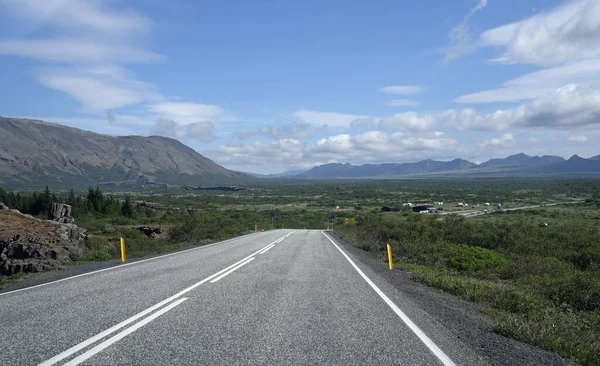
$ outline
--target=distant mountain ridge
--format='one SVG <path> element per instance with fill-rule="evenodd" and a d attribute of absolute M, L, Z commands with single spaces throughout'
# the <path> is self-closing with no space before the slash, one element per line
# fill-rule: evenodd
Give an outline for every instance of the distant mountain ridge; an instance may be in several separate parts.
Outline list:
<path fill-rule="evenodd" d="M 547 155 L 541 156 L 530 156 L 523 153 L 519 153 L 505 158 L 495 158 L 478 165 L 472 162 L 462 159 L 455 159 L 451 161 L 437 161 L 429 159 L 413 163 L 392 163 L 355 165 L 349 164 L 333 163 L 317 166 L 295 177 L 300 178 L 328 179 L 335 178 L 389 178 L 407 176 L 443 176 L 454 177 L 461 176 L 468 177 L 545 175 L 584 174 L 595 173 L 600 174 L 600 155 L 585 159 L 575 155 L 566 161 L 563 157 Z"/>
<path fill-rule="evenodd" d="M 367 164 L 356 166 L 347 163 L 345 164 L 327 164 L 315 167 L 301 174 L 296 177 L 309 178 L 343 178 L 366 177 L 380 177 L 406 175 L 425 174 L 438 172 L 462 170 L 476 167 L 476 164 L 463 159 L 457 159 L 447 162 L 428 159 L 415 163 L 410 163 L 396 164 L 392 163 L 376 164 Z"/>
<path fill-rule="evenodd" d="M 201 155 L 191 148 L 174 139 L 157 136 L 109 136 L 37 120 L 0 117 L 0 185 L 9 187 L 32 188 L 48 185 L 55 187 L 86 187 L 90 185 L 112 185 L 149 186 L 214 184 L 237 183 L 251 177 L 228 170 Z"/>
<path fill-rule="evenodd" d="M 500 166 L 539 166 L 563 162 L 566 160 L 563 157 L 546 155 L 542 156 L 530 156 L 523 153 L 519 153 L 502 159 L 492 159 L 486 162 L 479 165 L 479 167 Z"/>

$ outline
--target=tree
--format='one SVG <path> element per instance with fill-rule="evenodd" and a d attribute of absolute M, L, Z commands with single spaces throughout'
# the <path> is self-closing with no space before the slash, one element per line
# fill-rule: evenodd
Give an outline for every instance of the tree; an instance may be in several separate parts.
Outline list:
<path fill-rule="evenodd" d="M 104 198 L 102 193 L 99 187 L 97 187 L 94 190 L 91 186 L 88 191 L 87 202 L 88 211 L 101 212 L 103 205 Z"/>
<path fill-rule="evenodd" d="M 129 195 L 128 194 L 125 198 L 125 200 L 122 205 L 121 210 L 123 216 L 130 218 L 132 217 L 134 209 Z"/>
<path fill-rule="evenodd" d="M 75 189 L 71 188 L 67 201 L 67 204 L 74 206 L 76 204 L 76 200 L 74 190 Z"/>

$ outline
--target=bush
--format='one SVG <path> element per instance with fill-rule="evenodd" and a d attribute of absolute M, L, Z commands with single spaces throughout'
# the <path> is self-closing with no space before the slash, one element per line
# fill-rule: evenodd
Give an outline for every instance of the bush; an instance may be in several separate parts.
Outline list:
<path fill-rule="evenodd" d="M 112 244 L 105 238 L 96 236 L 90 236 L 86 244 L 86 250 L 84 254 L 84 260 L 91 261 L 106 261 L 111 259 L 116 258 L 120 255 L 116 247 Z"/>
<path fill-rule="evenodd" d="M 87 252 L 84 257 L 85 262 L 86 261 L 107 261 L 112 259 L 115 258 L 108 250 L 102 249 L 95 249 L 97 250 L 92 250 Z"/>
<path fill-rule="evenodd" d="M 462 244 L 447 244 L 446 249 L 447 256 L 445 259 L 445 263 L 450 267 L 460 271 L 473 272 L 489 269 L 502 269 L 506 268 L 508 264 L 508 260 L 499 253 L 488 249 L 477 247 L 469 246 Z"/>

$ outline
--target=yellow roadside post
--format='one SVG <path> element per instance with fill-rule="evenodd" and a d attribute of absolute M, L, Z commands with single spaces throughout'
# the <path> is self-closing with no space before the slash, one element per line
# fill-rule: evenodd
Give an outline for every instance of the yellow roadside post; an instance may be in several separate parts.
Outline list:
<path fill-rule="evenodd" d="M 391 271 L 393 269 L 392 254 L 391 247 L 388 243 L 387 245 L 388 257 L 389 263 L 389 267 Z"/>
<path fill-rule="evenodd" d="M 122 262 L 124 262 L 126 261 L 125 248 L 125 242 L 123 238 L 121 236 L 120 241 L 121 256 Z"/>

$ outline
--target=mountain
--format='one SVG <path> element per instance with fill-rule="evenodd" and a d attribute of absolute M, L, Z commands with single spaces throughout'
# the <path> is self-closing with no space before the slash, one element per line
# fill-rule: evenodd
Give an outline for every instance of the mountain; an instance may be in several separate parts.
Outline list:
<path fill-rule="evenodd" d="M 598 156 L 591 157 L 587 160 L 600 160 L 600 155 L 596 155 Z"/>
<path fill-rule="evenodd" d="M 579 174 L 600 174 L 600 155 L 587 159 L 582 158 L 576 155 L 567 160 L 557 156 L 531 156 L 521 153 L 504 158 L 492 159 L 485 163 L 478 165 L 463 159 L 456 159 L 448 162 L 429 160 L 412 163 L 394 164 L 396 163 L 355 165 L 334 163 L 317 166 L 302 174 L 297 175 L 298 178 L 328 179 L 335 178 L 386 178 L 405 177 L 454 178 L 461 177 L 465 178 L 488 177 L 549 176 L 559 176 Z"/>
<path fill-rule="evenodd" d="M 37 120 L 0 117 L 0 185 L 21 188 L 35 188 L 47 185 L 54 187 L 86 187 L 90 185 L 107 185 L 152 186 L 236 183 L 251 178 L 246 175 L 230 171 L 208 159 L 175 139 L 156 136 L 127 136 L 117 137 L 99 134 Z"/>
<path fill-rule="evenodd" d="M 303 178 L 343 178 L 390 177 L 406 175 L 414 175 L 452 171 L 461 171 L 476 167 L 477 165 L 466 160 L 460 159 L 455 159 L 448 162 L 431 160 L 429 159 L 414 163 L 405 163 L 397 164 L 393 163 L 379 164 L 367 164 L 356 166 L 347 163 L 343 164 L 334 163 L 317 166 L 297 176 Z"/>
<path fill-rule="evenodd" d="M 305 172 L 304 170 L 290 170 L 279 173 L 269 174 L 263 174 L 247 172 L 242 172 L 242 173 L 251 175 L 252 176 L 258 178 L 266 178 L 270 179 L 281 178 L 289 178 L 294 177 Z"/>
<path fill-rule="evenodd" d="M 523 153 L 518 153 L 520 154 L 512 155 L 506 158 L 500 158 L 492 159 L 479 165 L 480 168 L 492 167 L 509 166 L 541 166 L 551 164 L 564 162 L 566 160 L 564 158 L 556 156 L 545 155 L 540 157 L 541 156 L 530 156 Z"/>
<path fill-rule="evenodd" d="M 588 159 L 582 158 L 577 155 L 575 155 L 565 161 L 560 163 L 551 164 L 546 166 L 544 166 L 537 170 L 541 172 L 552 173 L 600 173 L 600 160 L 592 158 Z"/>
<path fill-rule="evenodd" d="M 289 170 L 281 173 L 271 174 L 270 174 L 265 177 L 270 178 L 281 178 L 294 177 L 305 172 L 305 170 Z"/>

